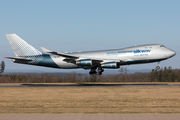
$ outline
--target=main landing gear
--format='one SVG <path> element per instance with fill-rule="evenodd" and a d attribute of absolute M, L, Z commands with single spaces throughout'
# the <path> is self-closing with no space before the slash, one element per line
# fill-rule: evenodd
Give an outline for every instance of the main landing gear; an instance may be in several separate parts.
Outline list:
<path fill-rule="evenodd" d="M 160 65 L 159 64 L 160 62 L 157 63 L 158 66 L 156 66 L 156 69 L 160 69 Z"/>
<path fill-rule="evenodd" d="M 89 73 L 90 75 L 94 74 L 101 75 L 103 74 L 101 73 L 105 71 L 100 67 L 99 66 L 97 71 L 96 72 L 97 67 L 93 68 L 92 68 Z"/>
<path fill-rule="evenodd" d="M 102 75 L 102 71 L 103 72 L 105 71 L 101 68 L 98 68 L 97 76 L 98 75 Z"/>

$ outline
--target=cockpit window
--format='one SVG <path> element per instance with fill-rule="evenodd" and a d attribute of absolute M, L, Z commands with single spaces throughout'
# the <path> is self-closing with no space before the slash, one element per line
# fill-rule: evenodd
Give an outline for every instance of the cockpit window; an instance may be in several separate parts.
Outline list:
<path fill-rule="evenodd" d="M 159 46 L 162 47 L 166 47 L 163 45 Z"/>

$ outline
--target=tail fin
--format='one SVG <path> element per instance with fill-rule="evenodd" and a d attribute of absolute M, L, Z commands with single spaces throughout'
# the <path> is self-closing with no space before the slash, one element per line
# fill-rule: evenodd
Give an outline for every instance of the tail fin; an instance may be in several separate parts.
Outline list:
<path fill-rule="evenodd" d="M 23 56 L 32 56 L 37 55 L 41 55 L 43 54 L 32 46 L 30 45 L 25 41 L 15 34 L 6 34 L 7 38 L 8 39 L 11 46 L 16 56 L 20 57 Z"/>

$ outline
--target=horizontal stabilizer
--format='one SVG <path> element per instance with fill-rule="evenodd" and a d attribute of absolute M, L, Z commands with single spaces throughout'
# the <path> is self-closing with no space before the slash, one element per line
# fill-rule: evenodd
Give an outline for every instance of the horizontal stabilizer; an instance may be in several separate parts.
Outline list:
<path fill-rule="evenodd" d="M 71 58 L 75 59 L 79 58 L 79 56 L 75 56 L 67 54 L 58 53 L 58 52 L 51 51 L 43 47 L 40 48 L 45 52 L 49 53 L 63 57 L 67 58 Z"/>
<path fill-rule="evenodd" d="M 27 61 L 35 61 L 33 59 L 23 58 L 11 57 L 6 57 L 4 58 L 16 60 Z"/>
<path fill-rule="evenodd" d="M 48 52 L 46 53 L 53 52 L 43 47 L 40 48 L 45 52 Z"/>

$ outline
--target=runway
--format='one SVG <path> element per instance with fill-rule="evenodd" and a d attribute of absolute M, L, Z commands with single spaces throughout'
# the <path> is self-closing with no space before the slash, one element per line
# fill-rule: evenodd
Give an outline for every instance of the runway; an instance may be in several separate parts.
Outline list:
<path fill-rule="evenodd" d="M 85 84 L 82 83 L 78 84 L 28 84 L 12 85 L 0 85 L 0 88 L 20 88 L 35 87 L 180 87 L 180 84 Z"/>
<path fill-rule="evenodd" d="M 180 114 L 0 114 L 0 116 L 1 120 L 179 120 L 180 118 Z"/>

